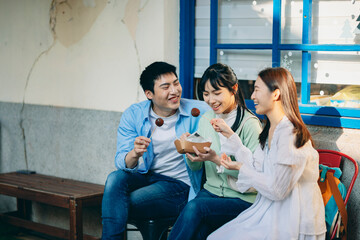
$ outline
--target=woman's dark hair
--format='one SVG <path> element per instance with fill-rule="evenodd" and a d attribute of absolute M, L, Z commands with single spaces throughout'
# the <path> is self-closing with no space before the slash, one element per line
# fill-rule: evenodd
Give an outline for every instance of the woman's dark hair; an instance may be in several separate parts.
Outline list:
<path fill-rule="evenodd" d="M 165 62 L 154 62 L 145 68 L 140 77 L 140 83 L 144 91 L 149 89 L 153 94 L 154 92 L 154 82 L 162 75 L 172 73 L 177 77 L 176 71 L 176 67 L 172 65 Z"/>
<path fill-rule="evenodd" d="M 232 127 L 231 127 L 234 132 L 238 129 L 243 118 L 245 110 L 251 113 L 249 109 L 246 106 L 245 100 L 242 92 L 238 84 L 237 92 L 232 88 L 239 82 L 232 68 L 227 65 L 221 63 L 217 63 L 208 67 L 204 73 L 198 85 L 197 93 L 200 100 L 204 100 L 203 95 L 204 90 L 205 92 L 205 85 L 208 80 L 214 89 L 219 90 L 219 87 L 224 87 L 234 94 L 235 98 L 235 102 L 238 104 L 236 118 L 234 123 Z"/>
<path fill-rule="evenodd" d="M 296 148 L 302 147 L 307 141 L 312 140 L 311 134 L 306 127 L 302 119 L 299 111 L 297 94 L 296 87 L 294 80 L 290 72 L 284 68 L 279 67 L 277 68 L 268 68 L 261 71 L 258 75 L 268 88 L 270 92 L 272 92 L 279 88 L 280 94 L 280 100 L 286 116 L 292 123 L 294 126 L 294 132 L 296 136 L 295 144 Z M 264 148 L 267 139 L 270 127 L 270 122 L 266 119 L 265 127 L 259 136 L 259 140 L 262 148 Z"/>

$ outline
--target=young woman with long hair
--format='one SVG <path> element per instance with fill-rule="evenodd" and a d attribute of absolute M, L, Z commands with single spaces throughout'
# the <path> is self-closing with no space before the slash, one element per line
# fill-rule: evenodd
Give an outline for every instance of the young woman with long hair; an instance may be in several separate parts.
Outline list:
<path fill-rule="evenodd" d="M 195 148 L 196 155 L 186 154 L 188 166 L 194 171 L 201 171 L 205 170 L 206 179 L 202 190 L 197 194 L 196 198 L 187 203 L 174 226 L 170 234 L 169 239 L 205 239 L 212 232 L 222 225 L 236 217 L 239 213 L 251 206 L 255 199 L 257 193 L 241 193 L 235 189 L 231 188 L 231 183 L 235 178 L 234 186 L 238 175 L 238 170 L 228 170 L 222 167 L 220 161 L 220 156 L 222 144 L 226 139 L 222 134 L 215 132 L 210 120 L 214 118 L 221 118 L 225 122 L 230 125 L 232 129 L 249 149 L 255 150 L 258 145 L 258 137 L 261 130 L 261 125 L 258 119 L 250 112 L 246 106 L 244 98 L 238 84 L 238 80 L 233 70 L 225 64 L 217 63 L 209 67 L 204 73 L 199 84 L 198 95 L 213 109 L 203 114 L 199 122 L 198 133 L 204 138 L 212 142 L 211 148 L 204 148 L 208 152 L 203 154 Z"/>
<path fill-rule="evenodd" d="M 236 184 L 241 193 L 250 188 L 255 188 L 258 192 L 257 198 L 252 206 L 243 212 L 239 216 L 222 227 L 209 236 L 209 240 L 220 239 L 239 239 L 239 235 L 243 239 L 272 239 L 276 240 L 301 239 L 311 240 L 324 239 L 326 234 L 324 206 L 320 190 L 317 183 L 319 175 L 319 155 L 313 147 L 311 136 L 300 116 L 295 83 L 290 72 L 283 68 L 269 68 L 260 72 L 255 83 L 254 91 L 251 97 L 254 101 L 256 113 L 266 115 L 267 120 L 264 128 L 259 137 L 260 144 L 254 153 L 249 150 L 227 124 L 221 119 L 213 119 L 215 131 L 220 132 L 227 138 L 222 149 L 224 153 L 220 163 L 227 169 L 240 170 Z M 238 161 L 233 163 L 226 154 L 234 155 Z"/>

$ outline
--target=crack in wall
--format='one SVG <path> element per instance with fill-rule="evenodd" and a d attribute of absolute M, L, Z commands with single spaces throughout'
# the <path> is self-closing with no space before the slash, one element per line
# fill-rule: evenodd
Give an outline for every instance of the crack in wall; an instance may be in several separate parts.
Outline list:
<path fill-rule="evenodd" d="M 132 38 L 136 54 L 138 66 L 139 72 L 139 79 L 140 77 L 141 71 L 142 69 L 140 57 L 140 53 L 139 53 L 136 41 L 136 38 Z M 140 100 L 140 95 L 141 89 L 140 80 L 138 79 L 139 80 L 137 85 L 136 102 L 139 102 Z M 125 25 L 127 25 L 124 19 L 122 19 L 121 22 Z"/>
<path fill-rule="evenodd" d="M 134 44 L 137 56 L 138 63 L 139 69 L 139 75 L 141 74 L 142 70 L 140 56 L 140 54 L 138 50 L 136 42 L 136 38 L 132 41 L 134 41 Z M 136 102 L 139 102 L 140 100 L 140 92 L 142 92 L 142 87 L 141 89 L 140 81 L 138 81 L 137 92 L 136 98 Z M 139 15 L 143 10 L 149 2 L 149 0 L 147 0 L 142 7 L 139 8 L 137 13 L 139 17 Z M 140 79 L 140 76 L 139 77 Z"/>
<path fill-rule="evenodd" d="M 141 69 L 142 71 L 140 56 L 139 52 L 137 47 L 136 40 L 134 40 L 134 45 L 136 52 L 138 64 L 139 70 L 139 74 L 141 74 Z M 140 84 L 140 80 L 139 79 L 137 87 L 136 102 L 139 102 L 140 100 L 140 95 L 141 89 L 142 89 Z"/>
<path fill-rule="evenodd" d="M 30 78 L 35 67 L 38 62 L 43 55 L 46 54 L 52 49 L 56 42 L 56 34 L 55 30 L 56 22 L 56 0 L 53 0 L 49 11 L 50 13 L 50 19 L 49 23 L 52 34 L 54 40 L 50 47 L 39 54 L 34 61 L 29 71 L 27 76 L 23 94 L 22 105 L 20 112 L 20 125 L 24 147 L 24 157 L 27 171 L 29 170 L 28 159 L 26 140 L 26 136 L 24 122 L 24 118 L 25 102 L 27 90 L 30 80 Z M 60 4 L 67 2 L 67 0 L 64 1 L 59 3 Z"/>
<path fill-rule="evenodd" d="M 143 10 L 149 2 L 149 0 L 147 0 L 143 5 L 140 9 L 139 7 L 138 13 L 140 13 L 142 10 L 143 12 Z"/>
<path fill-rule="evenodd" d="M 148 0 L 144 3 L 142 7 L 140 5 L 140 1 L 133 1 L 129 0 L 127 3 L 125 11 L 125 15 L 123 19 L 121 21 L 127 28 L 131 36 L 135 50 L 136 54 L 139 71 L 139 78 L 142 70 L 140 55 L 140 54 L 136 41 L 136 32 L 138 24 L 139 14 L 143 11 L 147 4 L 148 4 L 149 0 Z M 137 88 L 136 98 L 136 102 L 140 102 L 140 94 L 142 91 L 141 84 L 140 86 L 140 81 L 138 81 Z M 134 9 L 134 5 L 138 5 L 135 13 Z M 129 16 L 133 17 L 136 12 L 136 17 L 135 19 L 130 17 Z"/>

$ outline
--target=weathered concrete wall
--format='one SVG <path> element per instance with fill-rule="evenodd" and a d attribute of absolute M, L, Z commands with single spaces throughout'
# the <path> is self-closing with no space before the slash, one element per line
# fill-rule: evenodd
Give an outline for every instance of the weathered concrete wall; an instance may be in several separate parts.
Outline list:
<path fill-rule="evenodd" d="M 25 105 L 23 114 L 26 143 L 27 161 L 25 161 L 24 146 L 20 124 L 20 116 L 21 104 L 0 102 L 0 115 L 1 131 L 0 140 L 1 144 L 0 163 L 0 172 L 9 172 L 27 168 L 38 173 L 84 181 L 101 184 L 105 184 L 106 177 L 111 171 L 115 170 L 114 159 L 116 148 L 116 134 L 121 112 L 91 110 L 33 105 Z M 47 206 L 43 204 L 33 204 L 33 220 L 69 229 L 68 212 L 63 209 Z M 101 231 L 101 215 L 100 206 L 96 207 L 86 208 L 84 212 L 84 231 L 98 236 Z M 0 196 L 0 212 L 16 209 L 15 199 L 8 197 Z"/>
<path fill-rule="evenodd" d="M 154 61 L 166 61 L 178 67 L 179 57 L 179 0 L 18 0 L 14 1 L 0 0 L 0 123 L 1 127 L 0 158 L 0 172 L 30 169 L 45 174 L 103 184 L 107 176 L 114 168 L 114 158 L 116 143 L 116 131 L 122 111 L 132 103 L 146 99 L 138 81 L 142 69 Z M 66 211 L 34 203 L 33 218 L 39 221 L 68 228 Z M 100 208 L 89 208 L 84 212 L 85 230 L 100 235 L 101 229 Z M 15 199 L 0 195 L 0 212 L 16 209 Z"/>

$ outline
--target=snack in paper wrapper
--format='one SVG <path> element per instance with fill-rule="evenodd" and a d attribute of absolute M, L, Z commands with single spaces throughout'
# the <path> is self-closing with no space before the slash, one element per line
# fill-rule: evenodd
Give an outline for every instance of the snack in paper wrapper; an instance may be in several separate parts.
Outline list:
<path fill-rule="evenodd" d="M 202 137 L 196 132 L 195 132 L 184 140 L 176 139 L 174 142 L 175 145 L 177 150 L 180 154 L 189 153 L 195 153 L 193 147 L 194 146 L 202 153 L 206 153 L 206 150 L 205 152 L 204 147 L 209 147 L 211 146 L 211 142 L 208 141 Z"/>

